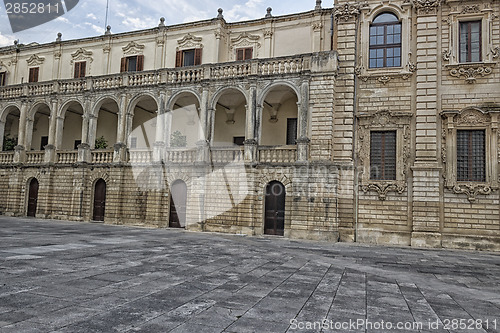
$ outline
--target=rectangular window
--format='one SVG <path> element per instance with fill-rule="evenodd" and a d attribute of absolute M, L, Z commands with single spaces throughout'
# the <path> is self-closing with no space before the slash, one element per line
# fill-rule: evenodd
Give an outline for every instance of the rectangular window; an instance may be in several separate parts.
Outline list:
<path fill-rule="evenodd" d="M 134 56 L 126 57 L 121 59 L 121 67 L 120 72 L 132 72 L 143 71 L 144 67 L 144 56 L 142 55 L 137 55 L 139 56 Z"/>
<path fill-rule="evenodd" d="M 236 50 L 237 57 L 236 58 L 237 61 L 249 60 L 253 58 L 253 48 L 241 48 Z"/>
<path fill-rule="evenodd" d="M 297 118 L 288 118 L 287 121 L 287 137 L 286 144 L 289 145 L 294 145 L 296 144 L 297 134 Z"/>
<path fill-rule="evenodd" d="M 42 135 L 41 140 L 40 150 L 44 150 L 46 148 L 44 147 L 48 145 L 48 136 L 43 136 Z"/>
<path fill-rule="evenodd" d="M 201 65 L 202 55 L 202 51 L 201 47 L 196 49 L 192 49 L 188 50 L 177 51 L 176 58 L 176 67 L 180 67 L 195 66 Z"/>
<path fill-rule="evenodd" d="M 236 136 L 238 137 L 233 137 L 233 143 L 238 146 L 242 146 L 244 145 L 245 137 L 243 136 Z"/>
<path fill-rule="evenodd" d="M 77 62 L 75 63 L 74 74 L 74 78 L 84 78 L 86 73 L 86 62 L 84 61 L 82 62 Z"/>
<path fill-rule="evenodd" d="M 481 45 L 481 21 L 473 21 L 469 22 L 460 22 L 460 62 L 464 63 L 467 62 L 482 62 Z"/>
<path fill-rule="evenodd" d="M 137 148 L 137 137 L 131 137 L 130 142 L 130 148 L 134 149 Z"/>
<path fill-rule="evenodd" d="M 370 134 L 370 179 L 375 180 L 396 180 L 396 131 L 372 131 Z"/>
<path fill-rule="evenodd" d="M 30 83 L 34 82 L 38 82 L 39 78 L 39 67 L 29 68 L 29 81 Z"/>
<path fill-rule="evenodd" d="M 0 86 L 5 86 L 6 84 L 6 72 L 0 72 Z"/>
<path fill-rule="evenodd" d="M 486 158 L 485 139 L 485 130 L 457 130 L 457 180 L 461 181 L 482 182 L 486 182 L 486 170 L 485 162 Z"/>
<path fill-rule="evenodd" d="M 75 140 L 74 143 L 74 149 L 77 150 L 79 145 L 82 143 L 81 140 Z"/>

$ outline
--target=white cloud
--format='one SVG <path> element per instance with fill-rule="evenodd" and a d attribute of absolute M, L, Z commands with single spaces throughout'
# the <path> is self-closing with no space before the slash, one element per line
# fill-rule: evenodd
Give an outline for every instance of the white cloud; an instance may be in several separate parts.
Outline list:
<path fill-rule="evenodd" d="M 91 18 L 89 19 L 97 20 L 97 18 L 94 13 L 91 13 L 87 14 L 86 18 Z"/>
<path fill-rule="evenodd" d="M 3 35 L 0 31 L 0 47 L 3 46 L 7 46 L 12 45 L 14 40 L 15 40 L 14 36 L 10 35 Z"/>
<path fill-rule="evenodd" d="M 89 26 L 92 29 L 99 34 L 103 34 L 104 32 L 104 28 L 98 26 L 94 24 L 89 22 L 85 22 L 85 25 Z"/>
<path fill-rule="evenodd" d="M 65 23 L 69 23 L 69 20 L 63 17 L 58 17 L 54 20 L 57 21 Z"/>
<path fill-rule="evenodd" d="M 151 18 L 143 18 L 145 19 L 140 18 L 126 17 L 122 22 L 122 23 L 127 29 L 132 30 L 138 30 L 150 28 L 154 27 L 154 20 Z"/>

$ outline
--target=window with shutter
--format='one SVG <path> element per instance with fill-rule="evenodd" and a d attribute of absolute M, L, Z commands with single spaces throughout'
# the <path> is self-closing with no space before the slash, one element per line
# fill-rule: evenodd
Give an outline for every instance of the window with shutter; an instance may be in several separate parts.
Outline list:
<path fill-rule="evenodd" d="M 29 68 L 29 81 L 30 83 L 34 82 L 38 82 L 39 76 L 39 67 Z"/>
<path fill-rule="evenodd" d="M 127 58 L 123 58 L 122 57 L 121 62 L 120 72 L 127 72 Z"/>
<path fill-rule="evenodd" d="M 472 21 L 468 22 L 460 22 L 460 62 L 478 62 L 482 61 L 481 48 L 481 21 Z"/>
<path fill-rule="evenodd" d="M 482 182 L 486 181 L 486 167 L 485 130 L 457 130 L 457 181 L 461 181 Z"/>
<path fill-rule="evenodd" d="M 136 56 L 132 56 L 124 58 L 122 58 L 121 63 L 121 67 L 120 72 L 131 72 L 142 71 L 144 67 L 144 57 L 143 55 L 140 55 Z"/>
<path fill-rule="evenodd" d="M 396 180 L 396 131 L 372 131 L 370 134 L 370 179 L 375 180 Z"/>
<path fill-rule="evenodd" d="M 296 144 L 297 134 L 297 118 L 288 118 L 287 121 L 287 135 L 286 144 L 289 145 L 294 145 Z"/>
<path fill-rule="evenodd" d="M 5 86 L 6 84 L 6 72 L 0 72 L 0 86 Z"/>
<path fill-rule="evenodd" d="M 249 60 L 253 58 L 253 48 L 240 48 L 242 49 L 237 49 L 237 61 Z"/>
<path fill-rule="evenodd" d="M 86 71 L 86 62 L 77 62 L 75 63 L 74 78 L 81 78 L 85 77 Z"/>
<path fill-rule="evenodd" d="M 177 51 L 176 54 L 176 62 L 175 67 L 182 67 L 183 65 L 182 60 L 183 56 L 183 52 L 181 51 Z"/>
<path fill-rule="evenodd" d="M 202 58 L 202 49 L 198 49 L 200 48 L 196 49 L 195 50 L 195 54 L 194 65 L 201 65 L 202 61 L 201 62 Z"/>

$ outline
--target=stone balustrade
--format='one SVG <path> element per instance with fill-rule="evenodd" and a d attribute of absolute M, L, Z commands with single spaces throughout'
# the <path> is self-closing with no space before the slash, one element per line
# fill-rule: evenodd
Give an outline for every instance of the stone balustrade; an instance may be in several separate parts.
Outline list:
<path fill-rule="evenodd" d="M 138 150 L 134 149 L 129 151 L 129 163 L 134 164 L 143 164 L 150 163 L 152 160 L 152 151 L 148 150 Z"/>
<path fill-rule="evenodd" d="M 58 80 L 35 83 L 27 83 L 0 87 L 0 99 L 11 99 L 25 96 L 29 97 L 50 95 L 55 93 L 62 94 L 70 94 L 88 91 L 96 91 L 128 87 L 138 87 L 162 84 L 193 84 L 208 80 L 220 80 L 253 76 L 294 75 L 309 71 L 325 71 L 337 69 L 336 57 L 331 51 L 314 54 L 307 54 L 288 57 L 265 59 L 254 59 L 245 61 L 211 64 L 173 69 L 169 68 L 131 73 L 120 73 L 102 76 L 63 80 Z M 321 62 L 316 60 L 328 54 L 333 61 L 328 62 L 324 65 L 314 65 Z"/>
<path fill-rule="evenodd" d="M 44 151 L 29 151 L 27 152 L 26 153 L 26 164 L 40 164 L 44 163 L 45 153 Z"/>
<path fill-rule="evenodd" d="M 94 150 L 96 151 L 92 151 L 92 163 L 99 164 L 105 164 L 112 163 L 113 161 L 114 152 L 111 150 L 112 151 L 106 150 Z"/>
<path fill-rule="evenodd" d="M 78 160 L 78 151 L 58 151 L 57 154 L 57 162 L 55 163 L 62 164 L 69 164 L 76 163 Z"/>
<path fill-rule="evenodd" d="M 192 163 L 196 162 L 197 156 L 197 151 L 196 149 L 174 148 L 168 148 L 165 153 L 165 156 L 164 160 L 171 163 Z"/>
<path fill-rule="evenodd" d="M 258 159 L 260 163 L 294 163 L 297 159 L 297 149 L 295 146 L 273 147 L 265 147 L 261 146 L 259 149 L 259 157 Z"/>
<path fill-rule="evenodd" d="M 226 163 L 239 162 L 243 162 L 244 156 L 243 147 L 215 147 L 211 149 L 211 159 L 212 163 Z"/>
<path fill-rule="evenodd" d="M 0 164 L 9 164 L 13 163 L 14 159 L 14 152 L 0 152 Z"/>

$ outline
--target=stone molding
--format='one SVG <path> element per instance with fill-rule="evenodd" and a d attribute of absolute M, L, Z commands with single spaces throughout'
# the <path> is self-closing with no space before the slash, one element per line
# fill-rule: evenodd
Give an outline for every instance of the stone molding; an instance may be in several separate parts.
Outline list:
<path fill-rule="evenodd" d="M 193 35 L 190 33 L 188 33 L 181 39 L 177 41 L 178 45 L 177 50 L 189 49 L 196 48 L 202 48 L 203 46 L 201 42 L 202 42 L 202 37 L 197 37 Z"/>
<path fill-rule="evenodd" d="M 30 58 L 26 60 L 29 67 L 38 66 L 42 65 L 45 60 L 45 58 L 44 57 L 40 57 L 36 54 L 33 54 Z"/>
<path fill-rule="evenodd" d="M 456 194 L 466 194 L 469 201 L 475 202 L 478 194 L 488 195 L 497 190 L 499 186 L 498 165 L 498 145 L 499 139 L 498 122 L 500 111 L 500 106 L 495 105 L 480 107 L 469 107 L 462 110 L 444 110 L 440 113 L 443 119 L 442 124 L 442 139 L 441 154 L 442 162 L 445 166 L 443 174 L 445 181 L 445 188 Z M 486 156 L 485 160 L 486 182 L 462 182 L 457 180 L 457 157 L 456 144 L 457 136 L 456 132 L 461 129 L 483 129 L 486 131 L 485 140 L 485 148 Z"/>
<path fill-rule="evenodd" d="M 124 56 L 125 55 L 132 55 L 143 54 L 145 46 L 137 43 L 134 41 L 132 41 L 124 47 L 122 48 Z"/>
<path fill-rule="evenodd" d="M 358 120 L 358 131 L 357 156 L 363 168 L 360 187 L 363 192 L 376 191 L 381 201 L 385 200 L 389 192 L 395 192 L 401 195 L 407 188 L 407 180 L 410 166 L 411 148 L 411 121 L 413 114 L 406 112 L 392 112 L 388 110 L 382 110 L 372 114 L 360 114 L 357 116 Z M 370 180 L 370 134 L 372 130 L 396 130 L 396 180 Z"/>
<path fill-rule="evenodd" d="M 476 63 L 472 64 L 468 63 L 461 63 L 463 64 L 451 65 L 446 65 L 445 68 L 449 69 L 449 74 L 454 77 L 463 78 L 468 84 L 472 84 L 476 83 L 478 77 L 483 77 L 489 75 L 493 73 L 493 67 L 496 63 Z"/>

